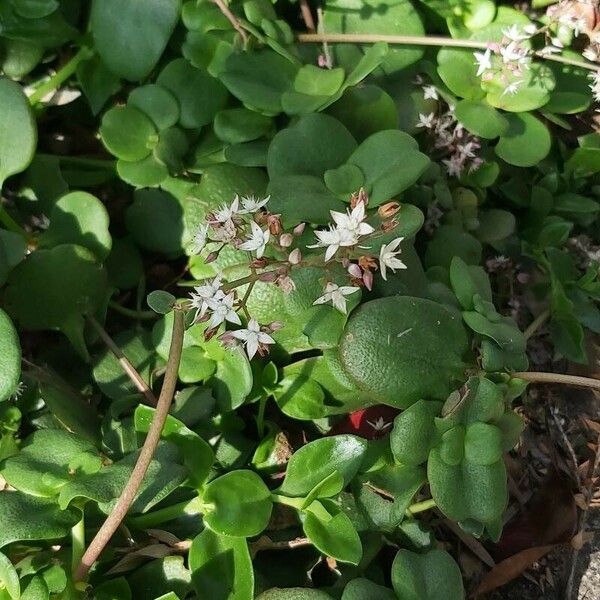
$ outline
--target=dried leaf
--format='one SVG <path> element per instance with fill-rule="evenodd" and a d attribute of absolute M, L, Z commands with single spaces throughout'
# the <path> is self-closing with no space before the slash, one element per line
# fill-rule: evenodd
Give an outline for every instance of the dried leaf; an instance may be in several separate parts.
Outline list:
<path fill-rule="evenodd" d="M 510 582 L 520 575 L 528 568 L 558 545 L 553 544 L 549 545 L 529 548 L 518 553 L 506 559 L 499 563 L 490 571 L 486 574 L 475 591 L 473 596 L 478 596 L 498 588 Z"/>

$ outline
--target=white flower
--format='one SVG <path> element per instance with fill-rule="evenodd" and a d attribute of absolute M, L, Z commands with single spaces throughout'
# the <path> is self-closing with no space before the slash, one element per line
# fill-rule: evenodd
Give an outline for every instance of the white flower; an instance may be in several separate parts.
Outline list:
<path fill-rule="evenodd" d="M 345 213 L 330 211 L 331 216 L 336 224 L 341 236 L 342 240 L 340 245 L 345 246 L 351 246 L 357 242 L 351 242 L 355 237 L 358 242 L 358 237 L 370 234 L 374 231 L 373 227 L 364 221 L 366 217 L 365 205 L 364 202 L 358 202 L 353 210 Z"/>
<path fill-rule="evenodd" d="M 261 331 L 258 322 L 253 318 L 249 320 L 247 329 L 242 329 L 230 332 L 230 335 L 242 341 L 243 342 L 249 359 L 252 359 L 258 350 L 261 344 L 267 345 L 275 343 L 275 340 L 269 335 Z"/>
<path fill-rule="evenodd" d="M 419 120 L 416 126 L 425 128 L 429 129 L 434 128 L 436 115 L 433 112 L 426 115 L 422 113 L 419 113 Z"/>
<path fill-rule="evenodd" d="M 518 80 L 513 82 L 508 85 L 507 86 L 502 94 L 503 95 L 507 94 L 512 95 L 514 95 L 518 90 L 520 86 L 523 82 L 523 80 Z"/>
<path fill-rule="evenodd" d="M 429 99 L 438 100 L 439 96 L 436 88 L 432 85 L 427 85 L 422 88 L 424 95 L 424 99 Z"/>
<path fill-rule="evenodd" d="M 218 300 L 225 295 L 221 289 L 221 281 L 222 275 L 218 274 L 212 282 L 204 284 L 200 286 L 194 286 L 194 292 L 190 293 L 191 301 L 191 307 L 196 309 L 195 320 L 204 316 L 209 306 L 208 301 L 214 299 Z"/>
<path fill-rule="evenodd" d="M 359 290 L 361 288 L 350 286 L 339 286 L 333 282 L 328 282 L 325 288 L 323 295 L 313 302 L 313 305 L 323 304 L 331 301 L 333 306 L 346 315 L 346 301 L 345 296 L 352 294 Z"/>
<path fill-rule="evenodd" d="M 216 296 L 206 301 L 209 308 L 213 311 L 207 329 L 212 329 L 217 327 L 225 321 L 228 321 L 241 326 L 241 321 L 237 313 L 233 310 L 234 296 L 232 292 L 221 297 Z"/>
<path fill-rule="evenodd" d="M 600 71 L 596 71 L 590 74 L 589 76 L 592 81 L 589 88 L 593 91 L 594 99 L 598 102 L 600 102 Z"/>
<path fill-rule="evenodd" d="M 341 239 L 340 232 L 334 227 L 330 225 L 329 229 L 315 231 L 315 234 L 318 240 L 317 244 L 306 246 L 309 248 L 328 247 L 325 254 L 325 261 L 329 261 L 335 255 L 341 244 Z"/>
<path fill-rule="evenodd" d="M 200 253 L 206 244 L 207 240 L 208 228 L 209 228 L 208 224 L 201 224 L 197 229 L 193 235 L 189 245 L 189 250 L 194 256 Z"/>
<path fill-rule="evenodd" d="M 583 57 L 590 61 L 595 62 L 598 60 L 598 54 L 595 49 L 590 46 L 583 51 Z"/>
<path fill-rule="evenodd" d="M 224 223 L 231 221 L 234 216 L 239 213 L 239 198 L 236 196 L 232 204 L 228 206 L 225 204 L 221 206 L 215 211 L 212 213 L 212 217 L 211 222 Z"/>
<path fill-rule="evenodd" d="M 394 273 L 396 269 L 406 269 L 407 267 L 400 259 L 396 258 L 401 252 L 400 245 L 404 238 L 400 237 L 387 244 L 382 246 L 380 250 L 379 259 L 380 271 L 384 280 L 387 280 L 387 275 L 386 271 L 389 267 Z"/>
<path fill-rule="evenodd" d="M 267 204 L 270 199 L 270 195 L 263 199 L 257 198 L 253 196 L 247 196 L 241 198 L 242 209 L 238 210 L 238 214 L 248 214 L 256 212 L 262 208 Z"/>
<path fill-rule="evenodd" d="M 372 422 L 372 421 L 367 420 L 367 422 L 376 432 L 383 431 L 392 425 L 391 421 L 386 423 L 383 417 L 379 417 L 376 421 Z"/>
<path fill-rule="evenodd" d="M 447 159 L 443 159 L 442 162 L 445 165 L 448 175 L 451 176 L 459 177 L 463 171 L 464 165 L 463 161 L 460 156 L 454 155 Z"/>
<path fill-rule="evenodd" d="M 512 41 L 517 42 L 527 39 L 532 36 L 530 35 L 523 30 L 517 25 L 514 24 L 507 28 L 502 29 L 502 33 L 507 39 Z"/>
<path fill-rule="evenodd" d="M 270 233 L 268 229 L 263 231 L 254 221 L 250 222 L 252 230 L 250 238 L 249 238 L 238 247 L 242 250 L 251 251 L 256 251 L 257 258 L 261 258 L 263 256 L 266 245 L 268 242 L 270 237 Z"/>
<path fill-rule="evenodd" d="M 492 68 L 491 57 L 491 49 L 487 48 L 485 53 L 475 52 L 474 55 L 476 62 L 475 64 L 478 66 L 477 75 L 479 77 L 486 71 Z"/>

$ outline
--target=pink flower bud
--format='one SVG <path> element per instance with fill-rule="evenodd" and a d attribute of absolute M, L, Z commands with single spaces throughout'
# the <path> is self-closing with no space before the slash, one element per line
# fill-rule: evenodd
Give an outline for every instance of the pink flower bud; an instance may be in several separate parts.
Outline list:
<path fill-rule="evenodd" d="M 288 262 L 293 265 L 296 265 L 300 263 L 302 259 L 302 257 L 300 249 L 296 248 L 297 249 L 292 250 L 288 257 Z"/>
<path fill-rule="evenodd" d="M 362 279 L 363 276 L 361 268 L 355 263 L 351 263 L 348 268 L 348 273 L 353 277 L 358 279 Z"/>
<path fill-rule="evenodd" d="M 295 226 L 293 230 L 293 234 L 296 236 L 300 236 L 304 232 L 306 224 L 305 223 L 301 223 L 296 226 Z"/>
<path fill-rule="evenodd" d="M 261 282 L 266 282 L 270 283 L 274 282 L 277 278 L 278 276 L 277 272 L 273 271 L 267 271 L 269 272 L 261 273 L 258 278 Z"/>
<path fill-rule="evenodd" d="M 293 241 L 293 235 L 289 233 L 285 233 L 280 236 L 279 241 L 280 246 L 286 248 L 292 245 Z"/>
<path fill-rule="evenodd" d="M 368 270 L 364 272 L 363 277 L 363 281 L 366 288 L 370 291 L 372 290 L 373 280 L 373 272 Z"/>
<path fill-rule="evenodd" d="M 218 255 L 218 253 L 213 251 L 214 252 L 210 252 L 204 260 L 205 264 L 207 264 L 213 262 L 217 259 Z"/>
<path fill-rule="evenodd" d="M 267 328 L 270 332 L 275 332 L 282 329 L 284 327 L 284 323 L 280 321 L 274 321 L 268 325 Z"/>

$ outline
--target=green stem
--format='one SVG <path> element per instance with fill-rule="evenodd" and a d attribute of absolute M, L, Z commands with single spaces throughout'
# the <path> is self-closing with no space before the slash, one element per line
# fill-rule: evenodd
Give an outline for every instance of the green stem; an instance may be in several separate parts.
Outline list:
<path fill-rule="evenodd" d="M 407 512 L 412 515 L 417 513 L 426 511 L 436 507 L 436 503 L 434 499 L 430 497 L 430 499 L 415 503 L 408 507 Z"/>
<path fill-rule="evenodd" d="M 181 358 L 185 330 L 184 313 L 177 306 L 174 312 L 173 330 L 167 366 L 161 391 L 149 430 L 131 474 L 111 512 L 100 528 L 84 554 L 76 570 L 74 577 L 75 581 L 82 581 L 86 578 L 89 571 L 121 524 L 135 499 L 153 458 L 156 449 L 160 440 L 161 433 L 169 412 L 174 395 L 178 379 L 178 370 Z"/>
<path fill-rule="evenodd" d="M 84 513 L 82 509 L 82 516 L 79 522 L 71 528 L 72 555 L 72 573 L 75 573 L 76 569 L 80 562 L 85 550 L 85 526 Z"/>
<path fill-rule="evenodd" d="M 93 51 L 86 47 L 82 47 L 76 54 L 51 77 L 37 88 L 29 98 L 29 102 L 33 106 L 41 102 L 44 97 L 58 88 L 74 74 L 79 64 L 83 61 L 88 59 L 93 55 Z"/>
<path fill-rule="evenodd" d="M 250 23 L 244 20 L 238 19 L 240 26 L 255 37 L 261 42 L 271 47 L 276 52 L 288 60 L 294 65 L 301 66 L 302 63 L 282 45 L 275 40 L 269 37 L 264 35 Z"/>
<path fill-rule="evenodd" d="M 525 339 L 526 340 L 530 339 L 546 321 L 550 316 L 550 309 L 546 309 L 540 313 L 534 320 L 525 330 L 523 334 Z"/>
<path fill-rule="evenodd" d="M 531 383 L 553 383 L 588 388 L 600 391 L 600 380 L 592 378 L 570 375 L 556 373 L 540 372 L 516 372 L 509 374 L 514 378 L 518 378 Z"/>
<path fill-rule="evenodd" d="M 412 36 L 368 34 L 333 34 L 311 33 L 300 33 L 295 38 L 301 43 L 371 43 L 384 42 L 394 45 L 449 47 L 476 49 L 484 50 L 491 46 L 491 42 L 462 39 L 457 39 L 440 36 Z M 536 57 L 589 70 L 598 71 L 600 67 L 593 63 L 552 54 L 544 54 L 540 52 L 535 52 Z"/>
<path fill-rule="evenodd" d="M 185 515 L 198 515 L 202 513 L 202 504 L 198 496 L 191 499 L 175 504 L 171 506 L 148 513 L 130 518 L 127 521 L 128 524 L 139 529 L 145 529 L 154 527 L 158 525 Z"/>
<path fill-rule="evenodd" d="M 109 307 L 115 311 L 127 317 L 138 320 L 155 320 L 161 315 L 159 315 L 153 311 L 148 311 L 132 309 L 124 307 L 116 302 L 111 300 L 109 303 Z"/>
<path fill-rule="evenodd" d="M 265 414 L 268 397 L 267 395 L 263 395 L 259 400 L 259 405 L 257 417 L 256 419 L 257 425 L 258 434 L 261 439 L 264 437 L 265 429 L 265 424 L 264 426 L 265 418 Z"/>

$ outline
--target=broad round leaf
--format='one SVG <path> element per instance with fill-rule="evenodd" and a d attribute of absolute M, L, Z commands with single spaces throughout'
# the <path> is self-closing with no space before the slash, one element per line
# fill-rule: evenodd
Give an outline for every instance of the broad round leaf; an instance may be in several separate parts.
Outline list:
<path fill-rule="evenodd" d="M 470 132 L 480 137 L 489 139 L 493 139 L 505 133 L 509 126 L 508 120 L 498 111 L 484 101 L 477 101 L 464 99 L 457 103 L 455 110 L 456 117 Z"/>
<path fill-rule="evenodd" d="M 108 150 L 118 158 L 128 161 L 140 161 L 149 155 L 157 140 L 156 129 L 150 118 L 140 110 L 131 106 L 118 106 L 109 110 L 103 117 L 100 132 L 103 141 Z"/>
<path fill-rule="evenodd" d="M 128 98 L 128 104 L 137 108 L 143 112 L 152 119 L 159 131 L 173 126 L 178 122 L 180 115 L 179 103 L 173 94 L 165 88 L 155 84 L 148 84 L 136 88 L 131 92 Z"/>
<path fill-rule="evenodd" d="M 2 350 L 0 353 L 0 402 L 9 398 L 15 391 L 19 382 L 21 371 L 21 348 L 18 334 L 8 315 L 0 308 L 0 340 L 2 340 Z"/>
<path fill-rule="evenodd" d="M 159 314 L 166 314 L 172 311 L 176 300 L 175 296 L 174 296 L 168 292 L 161 290 L 156 290 L 149 293 L 147 297 L 147 303 L 150 308 Z"/>
<path fill-rule="evenodd" d="M 207 528 L 193 540 L 189 554 L 189 565 L 192 572 L 192 582 L 197 593 L 213 600 L 248 600 L 254 596 L 254 576 L 251 558 L 245 538 L 228 536 L 222 536 Z"/>
<path fill-rule="evenodd" d="M 246 470 L 237 470 L 225 474 L 210 482 L 205 488 L 202 498 L 203 502 L 213 506 L 204 514 L 204 521 L 211 529 L 219 534 L 242 537 L 252 537 L 261 533 L 266 527 L 270 519 L 272 508 L 271 493 L 260 477 L 254 472 Z"/>
<path fill-rule="evenodd" d="M 96 49 L 106 65 L 112 72 L 131 81 L 137 81 L 146 77 L 157 63 L 165 48 L 179 18 L 180 0 L 146 0 L 142 2 L 135 0 L 94 0 L 91 13 L 91 28 Z"/>
<path fill-rule="evenodd" d="M 406 408 L 421 398 L 444 399 L 451 390 L 453 380 L 461 378 L 464 367 L 462 358 L 468 347 L 467 335 L 458 316 L 448 311 L 443 305 L 422 298 L 399 296 L 370 301 L 356 309 L 350 317 L 340 343 L 340 357 L 345 370 L 361 389 L 371 394 L 382 403 L 401 408 Z"/>
<path fill-rule="evenodd" d="M 21 596 L 19 577 L 11 561 L 4 554 L 0 553 L 0 590 L 3 596 L 7 600 L 19 600 Z M 6 598 L 5 594 L 9 595 Z"/>
<path fill-rule="evenodd" d="M 4 78 L 0 78 L 0 105 L 2 109 L 0 113 L 0 189 L 7 177 L 25 170 L 33 158 L 37 142 L 37 130 L 35 120 L 28 101 L 19 84 Z"/>
<path fill-rule="evenodd" d="M 509 129 L 500 139 L 495 148 L 496 154 L 507 163 L 521 167 L 534 166 L 547 156 L 551 147 L 551 138 L 547 127 L 533 115 L 529 113 L 507 115 L 509 122 Z"/>
<path fill-rule="evenodd" d="M 41 236 L 40 243 L 41 247 L 53 247 L 61 244 L 72 243 L 88 248 L 101 260 L 106 259 L 113 243 L 108 229 L 109 225 L 109 216 L 104 205 L 94 196 L 86 192 L 72 192 L 60 198 L 55 204 L 50 217 L 50 225 L 47 231 Z"/>
<path fill-rule="evenodd" d="M 224 109 L 215 116 L 214 129 L 217 136 L 222 140 L 231 144 L 252 141 L 268 133 L 273 126 L 273 122 L 270 118 L 250 110 L 243 108 Z"/>

